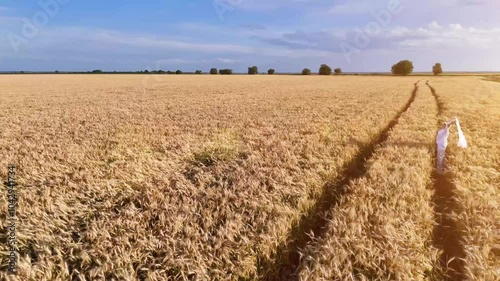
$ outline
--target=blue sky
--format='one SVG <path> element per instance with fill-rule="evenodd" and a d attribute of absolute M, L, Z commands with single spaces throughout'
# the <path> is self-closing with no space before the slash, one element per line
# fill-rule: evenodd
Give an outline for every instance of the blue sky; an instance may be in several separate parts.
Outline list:
<path fill-rule="evenodd" d="M 317 70 L 322 63 L 348 71 L 389 71 L 392 64 L 403 59 L 413 60 L 416 71 L 430 71 L 434 62 L 441 62 L 445 71 L 500 71 L 500 3 L 496 0 L 300 0 L 173 0 L 143 1 L 121 0 L 40 0 L 36 1 L 2 0 L 0 4 L 0 71 L 19 70 L 49 71 L 90 70 L 94 69 L 113 70 L 131 70 L 154 69 L 193 71 L 197 69 L 207 71 L 212 67 L 233 69 L 238 72 L 245 72 L 248 66 L 257 65 L 262 72 L 272 67 L 279 72 L 299 72 L 305 67 Z"/>

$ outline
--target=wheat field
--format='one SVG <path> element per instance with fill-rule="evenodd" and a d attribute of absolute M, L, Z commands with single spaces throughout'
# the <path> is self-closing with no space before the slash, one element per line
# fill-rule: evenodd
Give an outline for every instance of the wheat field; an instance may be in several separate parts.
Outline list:
<path fill-rule="evenodd" d="M 477 77 L 377 77 L 154 75 L 1 75 L 0 80 L 0 175 L 6 181 L 8 164 L 16 164 L 17 196 L 17 276 L 8 275 L 7 216 L 7 186 L 0 198 L 0 217 L 2 221 L 0 278 L 8 280 L 496 280 L 500 274 L 499 150 L 500 84 Z M 465 151 L 456 147 L 456 135 L 452 131 L 448 155 L 448 173 L 438 176 L 434 172 L 434 141 L 440 122 L 455 116 L 459 117 L 470 146 Z"/>

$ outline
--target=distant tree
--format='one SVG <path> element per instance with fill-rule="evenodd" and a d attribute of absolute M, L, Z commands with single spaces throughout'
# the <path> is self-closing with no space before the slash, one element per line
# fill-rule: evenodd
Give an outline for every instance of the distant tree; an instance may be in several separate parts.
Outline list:
<path fill-rule="evenodd" d="M 165 74 L 165 71 L 163 70 L 158 70 L 158 74 Z"/>
<path fill-rule="evenodd" d="M 102 72 L 102 70 L 98 69 L 94 70 L 93 69 L 92 73 L 97 74 L 101 74 Z"/>
<path fill-rule="evenodd" d="M 335 68 L 334 71 L 335 74 L 338 75 L 342 73 L 342 72 L 341 68 Z"/>
<path fill-rule="evenodd" d="M 328 65 L 324 64 L 323 63 L 320 67 L 319 71 L 319 75 L 330 75 L 332 74 L 332 70 Z"/>
<path fill-rule="evenodd" d="M 26 73 L 24 71 L 20 71 L 21 75 L 22 74 Z"/>
<path fill-rule="evenodd" d="M 211 68 L 210 73 L 212 75 L 216 75 L 218 72 L 217 68 Z"/>
<path fill-rule="evenodd" d="M 441 63 L 436 63 L 433 67 L 433 71 L 434 75 L 438 75 L 443 73 L 442 67 Z"/>
<path fill-rule="evenodd" d="M 196 69 L 195 74 L 202 74 L 202 71 L 201 70 L 197 70 Z"/>
<path fill-rule="evenodd" d="M 60 72 L 57 70 L 54 72 L 57 74 Z"/>
<path fill-rule="evenodd" d="M 302 75 L 311 75 L 311 70 L 307 68 L 304 68 L 302 72 Z"/>
<path fill-rule="evenodd" d="M 144 72 L 145 73 L 149 73 L 149 70 L 146 69 Z"/>
<path fill-rule="evenodd" d="M 253 67 L 248 67 L 248 74 L 252 75 L 257 74 L 258 74 L 258 70 L 257 66 L 251 66 Z"/>
<path fill-rule="evenodd" d="M 178 70 L 174 73 L 177 74 L 182 74 L 182 71 L 180 70 Z"/>
<path fill-rule="evenodd" d="M 223 75 L 228 75 L 233 74 L 233 70 L 231 69 L 221 69 L 220 68 L 219 73 Z"/>
<path fill-rule="evenodd" d="M 268 72 L 269 75 L 271 75 L 275 73 L 275 70 L 273 69 L 269 69 Z"/>
<path fill-rule="evenodd" d="M 170 70 L 169 70 L 165 73 L 170 74 L 174 74 L 174 72 Z"/>
<path fill-rule="evenodd" d="M 396 75 L 404 75 L 404 76 L 408 75 L 412 73 L 414 68 L 412 62 L 408 60 L 403 60 L 392 66 L 392 73 Z"/>

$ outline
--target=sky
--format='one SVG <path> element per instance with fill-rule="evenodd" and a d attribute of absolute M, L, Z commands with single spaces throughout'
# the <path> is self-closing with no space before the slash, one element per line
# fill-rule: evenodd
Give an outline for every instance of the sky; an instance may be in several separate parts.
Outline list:
<path fill-rule="evenodd" d="M 445 71 L 500 71 L 500 0 L 240 0 L 168 0 L 146 1 L 120 0 L 36 0 L 32 1 L 0 0 L 0 71 L 84 71 L 99 69 L 107 71 L 174 70 L 193 71 L 199 69 L 207 73 L 211 67 L 232 69 L 236 72 L 245 72 L 249 66 L 258 65 L 260 73 L 272 67 L 278 72 L 299 72 L 306 67 L 316 71 L 322 63 L 334 68 L 339 67 L 345 72 L 389 72 L 394 63 L 406 59 L 413 61 L 416 71 L 431 71 L 433 63 L 441 62 Z"/>

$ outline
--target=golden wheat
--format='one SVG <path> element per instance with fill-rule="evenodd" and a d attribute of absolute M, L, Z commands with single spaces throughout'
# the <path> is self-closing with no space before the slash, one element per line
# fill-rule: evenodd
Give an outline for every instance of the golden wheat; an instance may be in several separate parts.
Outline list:
<path fill-rule="evenodd" d="M 331 176 L 383 127 L 406 101 L 413 87 L 411 79 L 304 77 L 143 76 L 127 75 L 110 76 L 34 75 L 0 77 L 7 90 L 1 93 L 2 118 L 2 176 L 6 176 L 7 163 L 17 164 L 20 198 L 18 210 L 19 278 L 23 280 L 66 280 L 72 277 L 90 280 L 118 279 L 129 280 L 147 276 L 151 280 L 177 279 L 226 280 L 257 277 L 257 256 L 267 257 L 285 239 L 292 223 L 311 205 L 326 179 Z M 6 209 L 6 196 L 1 199 L 0 208 Z M 7 260 L 4 255 L 1 266 L 6 268 Z M 2 244 L 2 252 L 6 254 L 6 245 Z"/>
<path fill-rule="evenodd" d="M 290 231 L 312 208 L 328 182 L 343 175 L 345 165 L 355 160 L 362 149 L 370 145 L 410 98 L 417 77 L 379 77 L 132 75 L 0 75 L 3 90 L 0 94 L 0 175 L 6 180 L 8 163 L 16 164 L 19 202 L 17 210 L 18 277 L 6 276 L 8 249 L 6 243 L 1 243 L 0 279 L 20 280 L 229 280 L 266 278 L 261 260 L 274 260 L 276 251 L 290 239 Z M 430 242 L 436 219 L 432 207 L 432 146 L 438 120 L 436 102 L 421 81 L 416 99 L 369 161 L 367 175 L 350 185 L 351 194 L 344 197 L 338 207 L 332 206 L 328 235 L 307 247 L 300 277 L 341 279 L 354 273 L 367 277 L 420 279 L 440 275 L 436 248 Z M 477 116 L 498 117 L 498 86 L 473 78 L 433 78 L 431 83 L 451 110 L 445 114 L 459 116 L 471 141 L 471 150 L 452 151 L 451 168 L 457 179 L 457 196 L 464 206 L 456 218 L 463 220 L 460 229 L 466 232 L 467 270 L 470 276 L 489 280 L 498 268 L 497 248 L 498 219 L 497 182 L 498 143 L 493 136 L 495 126 Z M 0 240 L 6 242 L 7 195 L 0 197 L 0 219 L 4 227 Z M 492 88 L 471 94 L 466 89 L 477 84 Z M 354 272 L 357 265 L 370 272 Z M 344 256 L 353 251 L 358 254 L 351 259 Z M 460 93 L 460 99 L 452 100 L 455 90 Z M 363 241 L 369 231 L 376 235 Z M 471 169 L 481 176 L 472 179 Z M 477 121 L 477 131 L 470 130 Z"/>

